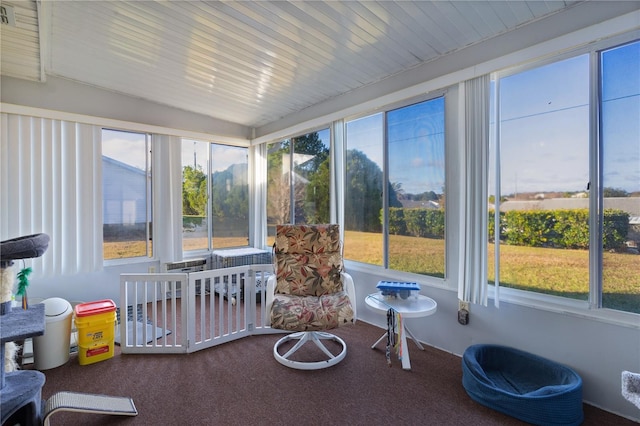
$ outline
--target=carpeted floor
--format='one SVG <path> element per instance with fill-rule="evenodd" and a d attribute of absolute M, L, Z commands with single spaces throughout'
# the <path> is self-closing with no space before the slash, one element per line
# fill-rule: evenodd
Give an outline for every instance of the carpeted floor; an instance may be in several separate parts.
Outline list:
<path fill-rule="evenodd" d="M 461 360 L 457 356 L 429 347 L 421 351 L 410 341 L 412 371 L 403 371 L 396 358 L 388 368 L 383 345 L 373 351 L 369 346 L 381 336 L 383 330 L 359 321 L 355 326 L 342 328 L 336 331 L 348 344 L 348 354 L 341 363 L 328 369 L 313 371 L 292 370 L 277 363 L 272 356 L 273 345 L 280 335 L 253 336 L 191 354 L 181 355 L 122 355 L 118 346 L 112 359 L 81 367 L 74 356 L 63 366 L 45 371 L 46 377 L 43 399 L 61 390 L 132 397 L 139 412 L 138 417 L 122 417 L 65 412 L 53 415 L 51 425 L 105 425 L 109 424 L 164 425 L 501 425 L 520 425 L 524 423 L 475 403 L 466 394 L 461 384 Z M 585 404 L 585 425 L 631 425 L 635 423 Z"/>

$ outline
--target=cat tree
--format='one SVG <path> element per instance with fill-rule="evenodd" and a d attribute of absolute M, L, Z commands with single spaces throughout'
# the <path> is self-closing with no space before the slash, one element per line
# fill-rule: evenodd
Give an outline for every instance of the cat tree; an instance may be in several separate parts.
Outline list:
<path fill-rule="evenodd" d="M 41 393 L 45 380 L 44 374 L 38 371 L 15 371 L 15 346 L 14 341 L 44 334 L 45 327 L 44 310 L 44 304 L 38 304 L 31 307 L 19 308 L 12 308 L 12 297 L 15 274 L 12 267 L 15 260 L 39 257 L 46 251 L 49 241 L 49 236 L 45 234 L 36 234 L 0 242 L 0 310 L 2 325 L 0 329 L 0 365 L 0 400 L 2 425 L 11 418 L 22 425 L 40 425 L 42 404 Z M 9 344 L 7 351 L 4 344 Z M 11 371 L 5 371 L 8 366 Z"/>

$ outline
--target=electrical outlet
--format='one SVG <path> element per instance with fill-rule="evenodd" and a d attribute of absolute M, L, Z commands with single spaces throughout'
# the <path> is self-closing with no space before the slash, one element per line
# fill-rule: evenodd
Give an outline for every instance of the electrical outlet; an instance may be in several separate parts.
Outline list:
<path fill-rule="evenodd" d="M 458 322 L 462 325 L 467 325 L 469 322 L 469 304 L 468 302 L 459 300 L 458 318 Z"/>
<path fill-rule="evenodd" d="M 464 309 L 460 309 L 459 311 L 458 309 L 458 322 L 462 325 L 467 325 L 469 321 L 469 313 L 468 311 Z"/>
<path fill-rule="evenodd" d="M 156 271 L 156 267 L 154 266 L 149 266 L 148 271 L 150 273 L 155 273 Z"/>

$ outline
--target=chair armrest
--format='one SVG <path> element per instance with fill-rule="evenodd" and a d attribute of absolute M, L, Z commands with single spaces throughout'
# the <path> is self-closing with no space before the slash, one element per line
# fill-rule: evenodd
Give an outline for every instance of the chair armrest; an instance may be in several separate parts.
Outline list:
<path fill-rule="evenodd" d="M 353 312 L 354 316 L 353 323 L 355 324 L 357 317 L 357 313 L 356 309 L 357 303 L 355 287 L 352 277 L 347 272 L 342 272 L 344 290 L 347 294 L 351 302 Z"/>

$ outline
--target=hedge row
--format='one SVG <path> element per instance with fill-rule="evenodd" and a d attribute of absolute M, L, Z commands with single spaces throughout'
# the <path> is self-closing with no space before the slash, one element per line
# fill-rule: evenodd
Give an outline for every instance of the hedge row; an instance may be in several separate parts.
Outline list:
<path fill-rule="evenodd" d="M 563 209 L 561 210 L 534 210 L 510 211 L 500 213 L 501 241 L 507 244 L 524 246 L 581 249 L 589 249 L 589 209 Z M 389 234 L 432 238 L 444 238 L 445 226 L 445 215 L 443 210 L 412 208 L 389 208 Z M 629 214 L 623 210 L 605 209 L 603 223 L 603 249 L 618 249 L 626 240 L 629 229 Z M 494 241 L 495 233 L 494 212 L 490 210 L 488 220 L 489 241 Z"/>
<path fill-rule="evenodd" d="M 390 234 L 443 239 L 445 230 L 445 216 L 443 210 L 413 208 L 409 209 L 401 208 L 389 208 L 389 230 Z"/>
<path fill-rule="evenodd" d="M 561 210 L 537 210 L 509 211 L 500 214 L 501 241 L 511 245 L 580 249 L 589 249 L 589 209 L 563 209 Z M 629 229 L 629 214 L 623 210 L 605 209 L 603 220 L 603 249 L 618 249 L 626 240 Z M 494 211 L 489 212 L 489 239 L 494 241 Z"/>

